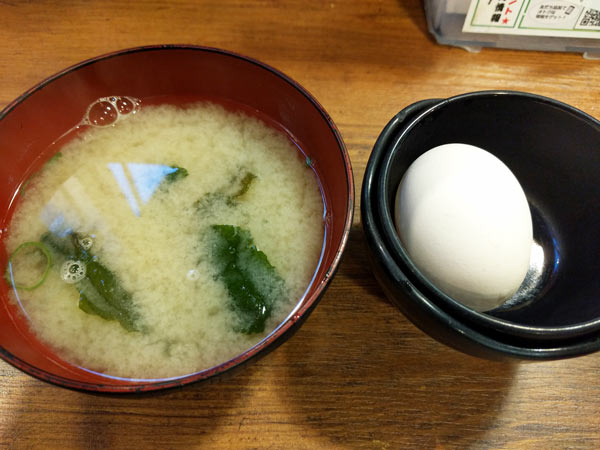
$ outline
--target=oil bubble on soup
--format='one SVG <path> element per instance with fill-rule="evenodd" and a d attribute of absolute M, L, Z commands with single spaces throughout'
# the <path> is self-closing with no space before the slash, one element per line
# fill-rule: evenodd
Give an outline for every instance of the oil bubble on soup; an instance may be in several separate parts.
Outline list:
<path fill-rule="evenodd" d="M 99 127 L 113 125 L 121 119 L 131 114 L 136 114 L 140 104 L 140 100 L 132 97 L 124 96 L 112 96 L 100 98 L 89 106 L 83 121 L 84 123 Z"/>

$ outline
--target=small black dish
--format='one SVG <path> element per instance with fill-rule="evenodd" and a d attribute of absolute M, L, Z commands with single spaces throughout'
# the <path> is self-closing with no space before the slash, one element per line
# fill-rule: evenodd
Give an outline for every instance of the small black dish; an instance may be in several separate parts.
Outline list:
<path fill-rule="evenodd" d="M 455 346 L 455 334 L 466 335 L 455 325 L 466 326 L 472 332 L 492 340 L 494 350 L 513 356 L 540 359 L 574 356 L 600 348 L 600 279 L 596 275 L 600 268 L 600 171 L 600 122 L 565 104 L 536 95 L 514 92 L 494 91 L 465 94 L 445 100 L 436 99 L 419 102 L 403 110 L 384 129 L 375 146 L 365 173 L 361 205 L 363 225 L 379 277 L 404 312 L 427 332 L 435 336 L 439 329 L 431 330 L 431 317 L 421 317 L 425 309 L 455 332 L 439 340 Z M 478 313 L 445 295 L 429 282 L 411 262 L 396 234 L 392 218 L 395 191 L 404 172 L 417 157 L 435 146 L 451 142 L 462 142 L 486 149 L 501 159 L 516 175 L 523 187 L 530 203 L 534 225 L 534 238 L 538 246 L 538 259 L 534 260 L 528 277 L 518 293 L 504 306 L 485 313 Z M 500 344 L 516 347 L 523 351 L 494 347 Z M 408 295 L 398 299 L 398 287 Z M 431 310 L 433 304 L 439 311 Z M 401 280 L 395 270 L 402 274 Z"/>

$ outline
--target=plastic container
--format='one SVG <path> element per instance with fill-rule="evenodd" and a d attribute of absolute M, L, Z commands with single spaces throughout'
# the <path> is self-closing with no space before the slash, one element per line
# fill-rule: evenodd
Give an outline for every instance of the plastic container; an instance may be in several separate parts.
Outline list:
<path fill-rule="evenodd" d="M 424 4 L 426 13 L 429 31 L 434 35 L 438 43 L 460 47 L 472 52 L 478 52 L 484 47 L 490 47 L 531 50 L 572 52 L 581 53 L 585 59 L 600 59 L 600 0 L 425 0 Z"/>

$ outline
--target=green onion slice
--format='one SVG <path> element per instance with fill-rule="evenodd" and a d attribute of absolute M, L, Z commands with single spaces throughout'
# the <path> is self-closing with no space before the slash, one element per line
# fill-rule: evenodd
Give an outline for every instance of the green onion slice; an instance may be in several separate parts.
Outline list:
<path fill-rule="evenodd" d="M 51 257 L 50 253 L 48 249 L 43 243 L 34 241 L 25 242 L 18 246 L 8 259 L 8 264 L 6 278 L 9 283 L 15 288 L 30 291 L 35 289 L 42 285 L 46 279 L 51 266 Z M 41 279 L 36 283 L 30 286 L 23 285 L 19 284 L 13 284 L 14 279 L 9 273 L 11 262 L 19 252 L 29 247 L 35 247 L 39 249 L 43 253 L 46 258 L 46 266 L 42 275 Z"/>

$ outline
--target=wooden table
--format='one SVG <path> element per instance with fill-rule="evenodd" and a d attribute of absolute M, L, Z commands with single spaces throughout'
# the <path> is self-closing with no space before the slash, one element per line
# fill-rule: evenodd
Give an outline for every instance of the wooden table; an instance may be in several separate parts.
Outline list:
<path fill-rule="evenodd" d="M 327 1 L 226 0 L 198 1 L 0 0 L 0 108 L 45 77 L 87 58 L 126 47 L 163 43 L 190 43 L 224 48 L 252 56 L 280 69 L 306 87 L 323 105 L 339 127 L 351 155 L 357 189 L 356 217 L 341 269 L 318 307 L 292 340 L 243 371 L 216 381 L 143 397 L 100 396 L 71 391 L 41 382 L 0 361 L 0 447 L 13 448 L 374 448 L 600 448 L 600 354 L 563 361 L 529 364 L 488 362 L 464 355 L 441 345 L 417 329 L 388 303 L 368 267 L 358 208 L 359 193 L 366 162 L 379 131 L 398 110 L 416 100 L 494 88 L 522 90 L 557 98 L 600 118 L 600 62 L 583 59 L 581 55 L 484 49 L 479 55 L 436 44 L 427 31 L 422 4 L 419 0 Z"/>

